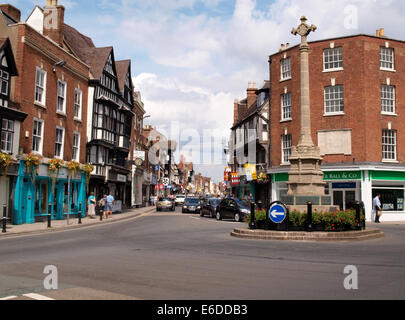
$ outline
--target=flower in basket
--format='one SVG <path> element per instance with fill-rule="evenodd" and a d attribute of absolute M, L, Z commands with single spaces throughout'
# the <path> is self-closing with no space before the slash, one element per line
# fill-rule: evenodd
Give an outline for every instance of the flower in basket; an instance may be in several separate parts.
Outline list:
<path fill-rule="evenodd" d="M 11 164 L 13 161 L 13 160 L 12 156 L 6 153 L 0 153 L 0 167 L 2 167 L 4 169 L 3 172 L 5 175 L 7 172 L 8 168 Z"/>
<path fill-rule="evenodd" d="M 50 172 L 51 171 L 56 171 L 60 169 L 64 165 L 64 161 L 60 159 L 50 159 L 48 163 Z"/>
<path fill-rule="evenodd" d="M 71 161 L 67 163 L 67 166 L 70 171 L 75 175 L 80 167 L 80 163 L 79 163 L 76 161 Z"/>
<path fill-rule="evenodd" d="M 88 163 L 84 165 L 83 165 L 82 169 L 86 174 L 90 174 L 92 171 L 93 173 L 94 167 L 92 164 Z"/>
<path fill-rule="evenodd" d="M 28 167 L 38 167 L 40 165 L 41 161 L 41 157 L 36 155 L 32 153 L 30 153 L 26 155 L 24 159 L 25 162 Z"/>

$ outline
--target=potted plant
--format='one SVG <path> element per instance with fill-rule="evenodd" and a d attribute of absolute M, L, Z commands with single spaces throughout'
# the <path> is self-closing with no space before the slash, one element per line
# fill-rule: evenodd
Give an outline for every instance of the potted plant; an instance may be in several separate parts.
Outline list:
<path fill-rule="evenodd" d="M 77 172 L 80 168 L 80 163 L 79 163 L 76 161 L 71 161 L 67 163 L 67 168 L 68 168 L 70 172 L 72 177 L 75 176 L 76 176 Z"/>

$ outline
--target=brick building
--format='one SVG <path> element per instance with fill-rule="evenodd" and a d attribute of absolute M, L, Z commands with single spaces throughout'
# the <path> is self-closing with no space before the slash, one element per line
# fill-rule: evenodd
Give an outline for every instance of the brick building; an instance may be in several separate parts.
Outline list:
<path fill-rule="evenodd" d="M 385 220 L 405 220 L 404 194 L 405 188 L 405 131 L 403 126 L 405 93 L 405 42 L 387 38 L 378 31 L 377 36 L 357 35 L 311 42 L 309 44 L 311 126 L 313 142 L 320 147 L 324 159 L 322 167 L 326 184 L 326 193 L 331 195 L 333 203 L 344 209 L 351 208 L 354 201 L 364 201 L 368 219 L 371 219 L 372 199 L 377 193 L 381 193 Z M 278 199 L 287 192 L 287 187 L 291 147 L 298 144 L 300 127 L 300 54 L 298 46 L 291 47 L 287 44 L 282 46 L 280 51 L 270 56 L 271 128 L 271 167 L 269 172 L 272 176 L 272 199 Z"/>
<path fill-rule="evenodd" d="M 58 172 L 54 183 L 47 163 L 51 159 L 60 159 L 67 162 L 74 160 L 81 163 L 86 162 L 86 112 L 89 71 L 89 67 L 84 63 L 69 49 L 64 40 L 63 34 L 64 6 L 57 6 L 57 1 L 48 1 L 44 9 L 53 18 L 50 23 L 47 19 L 30 24 L 31 15 L 25 23 L 20 21 L 20 11 L 9 5 L 2 5 L 0 19 L 0 37 L 9 37 L 15 57 L 18 75 L 11 83 L 10 99 L 18 105 L 20 110 L 28 115 L 20 129 L 21 137 L 19 146 L 18 157 L 23 160 L 24 154 L 33 153 L 42 158 L 41 165 L 32 171 L 20 161 L 14 196 L 13 220 L 14 224 L 31 223 L 48 212 L 48 203 L 52 204 L 53 217 L 62 220 L 67 213 L 78 213 L 80 203 L 85 204 L 86 196 L 86 184 L 84 175 L 79 172 L 74 174 L 63 168 Z M 38 6 L 33 13 L 37 14 Z"/>

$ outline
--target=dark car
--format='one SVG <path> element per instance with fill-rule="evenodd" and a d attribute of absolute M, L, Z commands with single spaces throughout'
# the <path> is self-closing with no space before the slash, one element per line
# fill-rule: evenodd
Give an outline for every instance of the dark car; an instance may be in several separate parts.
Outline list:
<path fill-rule="evenodd" d="M 208 215 L 209 217 L 213 218 L 216 216 L 217 208 L 221 202 L 221 200 L 217 198 L 209 198 L 211 199 L 206 199 L 202 204 L 202 208 L 200 214 L 200 216 Z"/>
<path fill-rule="evenodd" d="M 216 216 L 217 220 L 227 219 L 234 219 L 237 223 L 245 220 L 246 215 L 250 214 L 250 209 L 247 203 L 241 201 L 241 200 L 234 198 L 229 198 L 222 200 L 218 207 L 216 212 Z"/>
<path fill-rule="evenodd" d="M 160 197 L 156 205 L 156 209 L 157 211 L 168 210 L 175 211 L 175 203 L 173 199 L 166 197 Z"/>
<path fill-rule="evenodd" d="M 200 213 L 201 209 L 201 202 L 199 198 L 186 198 L 183 204 L 182 209 L 182 213 Z"/>

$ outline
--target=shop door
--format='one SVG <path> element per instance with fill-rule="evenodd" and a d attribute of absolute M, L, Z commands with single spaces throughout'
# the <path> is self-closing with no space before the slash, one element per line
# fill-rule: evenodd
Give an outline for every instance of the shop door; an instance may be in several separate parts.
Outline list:
<path fill-rule="evenodd" d="M 339 190 L 340 191 L 333 191 L 333 203 L 335 206 L 339 206 L 340 210 L 344 210 L 344 192 Z"/>

